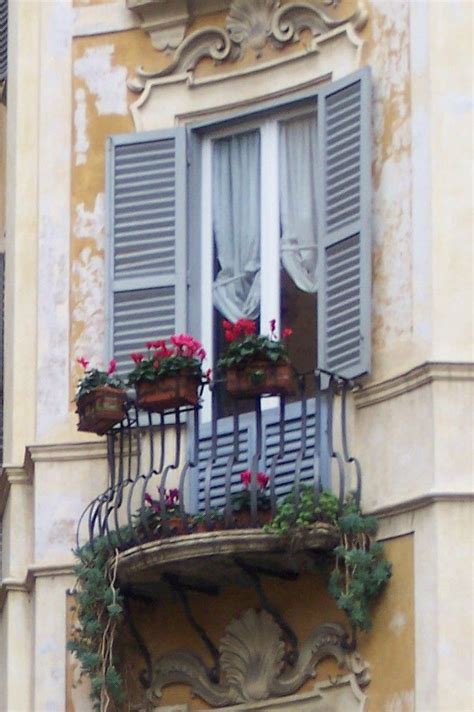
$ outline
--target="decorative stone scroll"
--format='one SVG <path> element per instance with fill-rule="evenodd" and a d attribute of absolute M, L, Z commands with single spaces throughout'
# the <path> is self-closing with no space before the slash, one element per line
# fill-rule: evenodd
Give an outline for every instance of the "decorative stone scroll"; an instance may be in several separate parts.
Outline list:
<path fill-rule="evenodd" d="M 332 18 L 324 11 L 323 6 L 337 6 L 340 0 L 319 0 L 315 2 L 290 2 L 282 6 L 279 0 L 233 0 L 226 19 L 225 30 L 219 27 L 205 27 L 189 35 L 177 44 L 172 60 L 165 68 L 155 72 L 149 72 L 140 67 L 136 71 L 136 77 L 129 82 L 129 88 L 138 93 L 143 92 L 147 81 L 182 73 L 192 72 L 203 58 L 209 58 L 218 63 L 237 60 L 247 48 L 251 48 L 258 58 L 266 44 L 270 41 L 276 48 L 299 40 L 302 32 L 308 31 L 314 40 L 336 29 L 347 26 L 356 31 L 360 31 L 367 22 L 367 13 L 360 4 L 350 16 L 337 20 Z M 129 0 L 129 8 L 133 3 L 137 5 L 143 0 Z M 172 41 L 167 41 L 167 46 L 173 46 Z"/>
<path fill-rule="evenodd" d="M 244 705 L 243 709 L 280 709 L 279 698 L 294 702 L 289 706 L 281 709 L 319 709 L 315 706 L 297 705 L 294 693 L 309 679 L 315 677 L 315 668 L 322 659 L 329 657 L 335 658 L 341 668 L 342 675 L 318 685 L 309 696 L 306 692 L 300 699 L 324 700 L 323 690 L 333 687 L 354 699 L 359 706 L 346 709 L 363 710 L 366 698 L 361 689 L 370 682 L 367 666 L 356 652 L 348 651 L 347 636 L 342 626 L 335 624 L 325 624 L 316 627 L 301 646 L 296 661 L 291 666 L 287 661 L 284 631 L 268 612 L 249 609 L 228 624 L 219 645 L 219 679 L 213 681 L 213 675 L 199 656 L 189 651 L 179 651 L 167 654 L 157 660 L 154 666 L 152 684 L 147 698 L 152 709 L 162 709 L 158 706 L 164 686 L 178 683 L 190 686 L 193 694 L 199 697 L 214 708 L 224 708 L 230 705 Z M 265 700 L 272 700 L 271 704 L 263 705 Z"/>

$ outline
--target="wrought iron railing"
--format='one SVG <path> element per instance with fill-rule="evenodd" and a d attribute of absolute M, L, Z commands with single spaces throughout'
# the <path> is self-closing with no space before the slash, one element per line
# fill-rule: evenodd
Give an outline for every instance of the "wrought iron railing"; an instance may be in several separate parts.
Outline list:
<path fill-rule="evenodd" d="M 97 537 L 113 537 L 113 546 L 120 548 L 156 538 L 156 531 L 149 525 L 149 504 L 151 496 L 160 516 L 160 536 L 171 535 L 169 508 L 166 501 L 168 487 L 178 489 L 182 531 L 190 532 L 190 515 L 201 512 L 201 518 L 209 529 L 213 527 L 212 516 L 216 509 L 222 513 L 223 528 L 234 528 L 233 497 L 241 487 L 239 472 L 248 468 L 252 473 L 249 487 L 251 523 L 258 525 L 258 471 L 265 471 L 269 478 L 268 491 L 272 512 L 275 514 L 278 498 L 291 491 L 297 501 L 302 485 L 313 487 L 315 504 L 323 490 L 329 490 L 338 496 L 341 507 L 349 492 L 359 503 L 361 492 L 361 470 L 358 460 L 349 453 L 347 395 L 355 387 L 352 382 L 330 373 L 319 371 L 299 376 L 299 395 L 290 401 L 283 397 L 253 398 L 248 412 L 244 413 L 236 400 L 233 414 L 227 418 L 218 418 L 219 384 L 201 384 L 201 399 L 210 397 L 212 417 L 208 423 L 203 423 L 203 406 L 157 414 L 140 411 L 131 397 L 126 418 L 107 435 L 108 487 L 88 505 L 80 518 L 77 536 L 78 546 Z"/>

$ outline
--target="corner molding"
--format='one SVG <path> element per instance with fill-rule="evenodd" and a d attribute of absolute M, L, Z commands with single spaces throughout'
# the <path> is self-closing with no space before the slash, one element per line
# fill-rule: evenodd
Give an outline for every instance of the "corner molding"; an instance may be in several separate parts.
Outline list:
<path fill-rule="evenodd" d="M 69 564 L 33 565 L 28 567 L 26 575 L 24 579 L 9 577 L 5 578 L 0 581 L 0 613 L 4 605 L 9 591 L 24 593 L 28 595 L 33 591 L 36 578 L 64 576 L 72 576 L 74 571 L 74 567 L 72 563 Z"/>
<path fill-rule="evenodd" d="M 340 0 L 318 0 L 314 2 L 291 2 L 281 7 L 281 0 L 232 0 L 225 24 L 225 29 L 215 26 L 209 26 L 191 33 L 188 37 L 184 37 L 185 27 L 179 41 L 169 38 L 160 40 L 160 48 L 175 46 L 175 51 L 168 66 L 158 71 L 147 71 L 141 67 L 137 68 L 135 78 L 128 82 L 129 89 L 137 93 L 143 92 L 148 82 L 176 74 L 193 73 L 198 63 L 205 58 L 212 59 L 215 63 L 232 62 L 238 59 L 249 48 L 253 50 L 257 59 L 268 42 L 280 48 L 290 43 L 298 42 L 303 31 L 309 31 L 312 39 L 310 49 L 320 52 L 319 39 L 334 30 L 345 28 L 351 36 L 360 31 L 366 24 L 368 17 L 367 12 L 360 3 L 351 15 L 337 20 L 332 18 L 324 12 L 323 7 L 336 7 Z M 138 10 L 138 6 L 153 6 L 155 14 L 160 11 L 162 19 L 169 29 L 171 20 L 167 16 L 163 8 L 168 6 L 171 0 L 128 0 L 128 7 Z M 175 3 L 176 7 L 181 7 L 182 3 Z M 180 12 L 176 11 L 176 17 L 181 16 Z"/>
<path fill-rule="evenodd" d="M 377 383 L 363 387 L 358 391 L 354 392 L 354 402 L 357 409 L 365 408 L 402 395 L 434 382 L 445 381 L 457 382 L 474 381 L 474 363 L 460 362 L 426 362 L 404 373 Z"/>
<path fill-rule="evenodd" d="M 357 652 L 349 651 L 347 645 L 347 633 L 340 624 L 325 624 L 317 626 L 302 644 L 296 662 L 291 667 L 285 660 L 284 631 L 266 610 L 248 609 L 228 624 L 219 643 L 219 681 L 214 681 L 201 657 L 194 653 L 186 651 L 176 651 L 163 656 L 155 662 L 151 689 L 147 694 L 149 702 L 154 706 L 160 702 L 162 687 L 172 684 L 184 684 L 191 687 L 193 693 L 213 707 L 245 704 L 265 704 L 265 700 L 283 698 L 287 700 L 309 679 L 315 676 L 315 669 L 321 660 L 328 657 L 335 658 L 341 668 L 355 683 L 355 699 L 358 705 L 356 709 L 364 709 L 365 697 L 361 689 L 370 682 L 368 667 Z M 341 677 L 322 684 L 323 688 L 340 684 Z M 254 709 L 253 705 L 249 705 L 247 709 Z"/>

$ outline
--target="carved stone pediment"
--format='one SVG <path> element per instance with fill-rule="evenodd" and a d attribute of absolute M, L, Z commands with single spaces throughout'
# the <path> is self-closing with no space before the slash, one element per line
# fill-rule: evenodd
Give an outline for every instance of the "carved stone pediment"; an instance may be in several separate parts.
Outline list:
<path fill-rule="evenodd" d="M 325 706 L 317 707 L 312 703 L 316 700 L 324 701 L 323 689 L 330 687 L 340 688 L 341 698 L 350 693 L 360 705 L 351 709 L 362 710 L 365 697 L 360 688 L 369 683 L 367 666 L 356 652 L 348 651 L 346 631 L 337 623 L 317 626 L 300 647 L 296 660 L 288 661 L 284 630 L 268 612 L 249 609 L 228 624 L 221 639 L 219 647 L 219 672 L 209 670 L 201 658 L 193 652 L 178 651 L 164 655 L 154 663 L 152 683 L 148 696 L 150 709 L 160 709 L 159 704 L 163 687 L 178 683 L 190 686 L 193 694 L 199 697 L 214 708 L 225 708 L 239 705 L 238 709 L 273 709 L 324 710 Z M 328 682 L 320 683 L 310 694 L 306 693 L 300 698 L 294 697 L 295 692 L 309 679 L 315 676 L 315 669 L 320 661 L 328 657 L 334 657 L 340 665 L 343 677 L 339 676 Z M 288 702 L 292 700 L 291 706 L 280 706 L 281 697 Z M 301 704 L 298 708 L 296 701 L 302 703 L 307 697 L 311 705 Z"/>
<path fill-rule="evenodd" d="M 314 0 L 310 2 L 290 2 L 284 5 L 278 0 L 232 0 L 224 28 L 214 26 L 204 27 L 185 37 L 186 26 L 191 16 L 188 0 L 128 0 L 128 8 L 135 9 L 143 17 L 142 27 L 151 33 L 154 46 L 159 49 L 176 48 L 169 65 L 158 71 L 148 71 L 140 67 L 136 72 L 136 77 L 128 83 L 130 89 L 139 93 L 143 91 L 150 80 L 157 80 L 174 74 L 191 73 L 202 59 L 209 58 L 218 63 L 235 61 L 247 48 L 251 48 L 258 57 L 268 41 L 278 47 L 298 41 L 303 31 L 307 31 L 313 39 L 313 49 L 320 51 L 320 38 L 339 28 L 349 28 L 352 32 L 361 30 L 367 21 L 367 12 L 360 6 L 349 16 L 336 20 L 326 13 L 325 8 L 338 5 L 340 0 Z"/>

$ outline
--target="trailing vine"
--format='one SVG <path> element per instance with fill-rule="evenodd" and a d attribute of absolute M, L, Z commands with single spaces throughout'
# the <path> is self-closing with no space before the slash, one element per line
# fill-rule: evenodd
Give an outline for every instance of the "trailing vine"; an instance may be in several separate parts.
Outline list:
<path fill-rule="evenodd" d="M 330 573 L 328 588 L 338 607 L 345 612 L 353 627 L 363 630 L 371 628 L 370 605 L 373 599 L 377 596 L 391 576 L 391 565 L 384 557 L 382 544 L 374 540 L 379 524 L 374 516 L 364 516 L 352 498 L 348 499 L 341 510 L 338 498 L 328 491 L 321 492 L 315 501 L 314 488 L 302 484 L 297 495 L 292 491 L 278 503 L 277 513 L 266 529 L 284 534 L 301 535 L 302 530 L 317 521 L 325 521 L 333 524 L 339 529 L 340 543 L 334 550 L 335 558 L 334 567 Z"/>
<path fill-rule="evenodd" d="M 117 557 L 119 552 L 116 536 L 109 538 L 104 537 L 98 538 L 73 552 L 78 560 L 74 570 L 77 577 L 76 598 L 79 625 L 67 647 L 76 655 L 81 665 L 81 675 L 86 675 L 90 678 L 91 688 L 91 698 L 94 704 L 94 709 L 105 712 L 113 705 L 119 705 L 124 701 L 123 680 L 115 664 L 114 651 L 114 644 L 117 628 L 121 622 L 123 611 L 123 598 L 116 584 Z M 121 537 L 123 542 L 123 531 Z"/>

